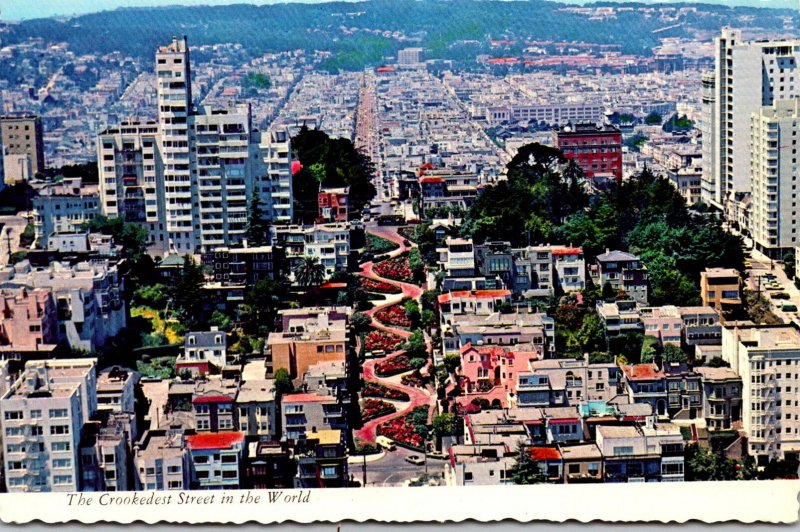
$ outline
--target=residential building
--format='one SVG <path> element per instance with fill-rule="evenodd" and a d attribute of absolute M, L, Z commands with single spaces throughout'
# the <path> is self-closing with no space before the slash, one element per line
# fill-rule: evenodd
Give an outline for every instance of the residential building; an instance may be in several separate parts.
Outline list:
<path fill-rule="evenodd" d="M 773 259 L 781 260 L 785 253 L 794 249 L 798 243 L 798 220 L 796 204 L 797 150 L 798 120 L 800 116 L 798 101 L 795 96 L 790 100 L 776 100 L 772 105 L 759 108 L 752 116 L 751 127 L 751 150 L 750 185 L 752 204 L 749 229 L 756 249 Z M 795 75 L 796 68 L 791 68 L 789 76 Z M 798 42 L 798 58 L 800 58 L 800 42 Z"/>
<path fill-rule="evenodd" d="M 454 316 L 469 315 L 488 316 L 500 311 L 503 304 L 511 304 L 511 292 L 507 290 L 475 290 L 473 291 L 461 291 L 445 293 L 438 296 L 438 301 L 440 309 L 442 328 L 446 325 L 452 325 Z"/>
<path fill-rule="evenodd" d="M 311 439 L 314 433 L 329 430 L 347 430 L 346 414 L 338 398 L 334 395 L 326 395 L 318 393 L 295 393 L 284 395 L 281 400 L 281 414 L 283 437 L 296 443 L 304 438 Z"/>
<path fill-rule="evenodd" d="M 781 40 L 743 41 L 741 30 L 725 27 L 715 42 L 715 70 L 703 78 L 703 169 L 702 200 L 726 211 L 726 204 L 734 201 L 734 193 L 751 191 L 751 156 L 753 145 L 751 137 L 751 117 L 760 113 L 761 106 L 770 106 L 780 100 L 797 98 L 800 93 L 800 79 L 795 79 L 797 66 L 800 56 L 800 43 L 795 40 Z"/>
<path fill-rule="evenodd" d="M 73 492 L 81 490 L 80 458 L 80 445 L 83 426 L 91 419 L 97 409 L 96 394 L 95 359 L 64 359 L 54 360 L 28 361 L 21 376 L 0 399 L 3 433 L 3 453 L 6 487 L 9 492 Z"/>
<path fill-rule="evenodd" d="M 409 47 L 398 50 L 397 64 L 403 66 L 414 66 L 421 63 L 425 50 L 424 48 L 418 47 Z"/>
<path fill-rule="evenodd" d="M 37 173 L 43 173 L 45 169 L 45 152 L 43 142 L 43 130 L 40 116 L 24 115 L 20 116 L 0 116 L 0 149 L 2 149 L 3 171 L 4 178 L 6 183 L 13 183 L 19 181 L 28 181 L 34 178 Z"/>
<path fill-rule="evenodd" d="M 552 357 L 555 353 L 555 321 L 545 314 L 533 312 L 517 312 L 506 314 L 496 312 L 489 315 L 475 315 L 469 314 L 453 315 L 442 328 L 442 354 L 434 353 L 434 357 L 437 364 L 441 363 L 440 357 L 449 354 L 459 354 L 463 346 L 470 344 L 477 346 L 486 345 L 496 345 L 518 351 L 534 352 L 544 357 Z"/>
<path fill-rule="evenodd" d="M 58 338 L 67 342 L 71 348 L 89 351 L 96 350 L 121 331 L 127 323 L 127 313 L 122 296 L 124 289 L 123 279 L 116 265 L 106 260 L 97 260 L 71 265 L 53 261 L 47 268 L 33 268 L 29 261 L 25 260 L 15 265 L 0 268 L 0 287 L 14 288 L 29 287 L 33 289 L 39 288 L 50 291 L 55 301 L 59 325 Z"/>
<path fill-rule="evenodd" d="M 348 222 L 349 205 L 348 201 L 349 193 L 349 187 L 331 188 L 321 188 L 318 195 L 318 204 L 319 212 L 317 220 L 318 223 L 344 222 Z"/>
<path fill-rule="evenodd" d="M 464 391 L 463 397 L 459 398 L 465 404 L 475 399 L 482 399 L 495 407 L 507 407 L 509 402 L 509 395 L 513 396 L 518 374 L 527 370 L 530 361 L 542 358 L 542 352 L 518 352 L 498 346 L 475 346 L 471 343 L 464 345 L 461 349 L 461 369 L 459 377 L 459 385 Z"/>
<path fill-rule="evenodd" d="M 238 391 L 238 387 L 236 383 L 218 379 L 210 379 L 206 381 L 196 383 L 195 391 L 191 400 L 195 419 L 195 428 L 198 433 L 208 432 L 212 433 L 234 431 L 238 430 L 239 415 L 235 407 L 235 401 Z"/>
<path fill-rule="evenodd" d="M 244 432 L 222 432 L 187 435 L 185 439 L 186 447 L 190 455 L 195 475 L 197 489 L 239 489 L 241 485 L 241 467 L 244 449 Z"/>
<path fill-rule="evenodd" d="M 49 248 L 48 240 L 53 233 L 73 233 L 81 229 L 82 224 L 89 222 L 100 213 L 99 199 L 97 185 L 83 185 L 81 178 L 66 178 L 57 184 L 47 185 L 38 190 L 38 194 L 32 201 L 34 220 L 35 237 L 38 248 Z"/>
<path fill-rule="evenodd" d="M 58 321 L 55 302 L 50 291 L 42 288 L 32 289 L 25 287 L 18 288 L 7 288 L 0 290 L 0 347 L 0 351 L 52 351 L 58 342 Z"/>
<path fill-rule="evenodd" d="M 296 225 L 270 226 L 273 246 L 280 246 L 284 248 L 288 268 L 284 271 L 293 272 L 300 261 L 306 257 L 312 257 L 318 259 L 325 268 L 325 275 L 329 276 L 336 272 L 343 272 L 348 270 L 351 244 L 351 234 L 352 226 L 345 222 L 324 224 L 306 226 Z"/>
<path fill-rule="evenodd" d="M 254 360 L 245 364 L 242 371 L 242 378 L 235 400 L 239 418 L 238 423 L 239 429 L 248 436 L 256 436 L 261 439 L 277 440 L 280 435 L 278 428 L 278 411 L 276 393 L 275 380 L 267 377 L 265 361 L 261 360 Z"/>
<path fill-rule="evenodd" d="M 557 407 L 576 406 L 586 402 L 609 401 L 618 394 L 621 381 L 620 372 L 615 363 L 601 363 L 589 364 L 585 359 L 550 359 L 546 360 L 531 361 L 527 370 L 517 374 L 517 381 L 512 390 L 516 394 L 511 402 L 514 407 Z"/>
<path fill-rule="evenodd" d="M 713 307 L 701 306 L 699 307 L 680 307 L 678 308 L 682 321 L 682 342 L 690 349 L 695 349 L 694 346 L 707 345 L 721 345 L 721 326 L 719 320 L 719 315 Z"/>
<path fill-rule="evenodd" d="M 729 368 L 695 367 L 694 372 L 700 375 L 702 395 L 702 414 L 705 419 L 708 430 L 728 430 L 732 428 L 732 423 L 741 420 L 743 398 L 742 393 L 742 379 L 736 372 Z"/>
<path fill-rule="evenodd" d="M 142 490 L 185 490 L 192 489 L 194 472 L 192 463 L 186 442 L 187 437 L 182 429 L 169 427 L 165 429 L 151 429 L 145 432 L 140 442 L 134 445 L 135 486 L 137 491 Z"/>
<path fill-rule="evenodd" d="M 554 144 L 556 148 L 562 151 L 565 157 L 575 161 L 588 179 L 592 180 L 600 178 L 612 179 L 619 183 L 622 179 L 622 133 L 618 128 L 610 124 L 597 124 L 589 122 L 579 122 L 574 125 L 570 123 L 554 131 Z"/>
<path fill-rule="evenodd" d="M 349 486 L 347 454 L 344 430 L 326 429 L 308 433 L 295 444 L 295 456 L 297 460 L 297 473 L 295 477 L 294 487 L 298 489 L 309 488 L 330 488 L 345 487 Z"/>
<path fill-rule="evenodd" d="M 267 373 L 271 375 L 280 368 L 286 369 L 292 378 L 298 378 L 308 371 L 310 367 L 320 362 L 346 361 L 349 339 L 348 316 L 337 313 L 336 309 L 305 309 L 298 309 L 303 313 L 287 312 L 282 313 L 286 321 L 283 325 L 283 332 L 271 332 L 267 338 L 266 357 Z"/>
<path fill-rule="evenodd" d="M 797 405 L 798 382 L 800 375 L 800 329 L 794 324 L 776 326 L 733 324 L 724 326 L 722 332 L 722 357 L 742 379 L 742 429 L 748 434 L 748 454 L 756 457 L 761 465 L 769 459 L 780 458 L 800 453 L 800 412 Z"/>
<path fill-rule="evenodd" d="M 148 230 L 150 244 L 161 253 L 177 252 L 181 254 L 212 250 L 218 246 L 229 246 L 242 241 L 245 236 L 250 197 L 258 197 L 270 219 L 285 222 L 291 221 L 290 139 L 286 133 L 271 131 L 261 134 L 253 127 L 251 109 L 248 104 L 229 104 L 227 108 L 195 107 L 192 95 L 192 78 L 188 43 L 185 37 L 158 48 L 156 55 L 156 74 L 158 117 L 156 122 L 128 121 L 102 131 L 97 142 L 102 214 L 143 224 Z"/>
<path fill-rule="evenodd" d="M 702 417 L 702 403 L 701 376 L 688 367 L 686 363 L 676 363 L 664 362 L 663 367 L 667 392 L 668 412 L 670 419 L 694 419 Z"/>
<path fill-rule="evenodd" d="M 245 458 L 242 482 L 244 488 L 261 489 L 294 488 L 294 478 L 296 474 L 296 464 L 293 464 L 294 451 L 290 447 L 289 442 L 273 441 L 257 441 L 248 443 L 248 453 Z"/>
<path fill-rule="evenodd" d="M 702 304 L 713 308 L 721 313 L 729 312 L 742 304 L 741 289 L 741 279 L 738 271 L 734 269 L 714 268 L 706 268 L 701 274 L 700 284 Z"/>
<path fill-rule="evenodd" d="M 657 338 L 661 345 L 671 345 L 680 346 L 682 340 L 683 320 L 678 308 L 671 305 L 667 305 L 660 307 L 644 307 L 639 309 L 639 313 L 644 329 L 645 334 Z"/>
<path fill-rule="evenodd" d="M 620 251 L 608 251 L 597 256 L 595 265 L 592 265 L 590 272 L 596 285 L 601 287 L 608 283 L 614 290 L 622 290 L 638 303 L 647 304 L 648 296 L 648 277 L 647 268 L 641 264 L 640 258 L 636 255 Z"/>
<path fill-rule="evenodd" d="M 621 300 L 609 303 L 601 300 L 596 302 L 596 311 L 602 322 L 607 337 L 613 337 L 622 334 L 632 332 L 641 332 L 643 329 L 643 325 L 640 311 L 635 301 L 629 300 Z"/>
<path fill-rule="evenodd" d="M 183 351 L 176 360 L 176 370 L 179 374 L 184 371 L 189 371 L 194 375 L 219 374 L 227 363 L 227 334 L 213 325 L 210 331 L 196 331 L 187 333 L 184 339 Z"/>
<path fill-rule="evenodd" d="M 135 437 L 135 415 L 131 413 L 122 413 L 106 411 L 96 420 L 92 420 L 84 426 L 81 442 L 81 479 L 82 491 L 130 491 L 134 489 L 132 442 Z"/>
<path fill-rule="evenodd" d="M 439 262 L 447 277 L 473 277 L 475 274 L 475 269 L 476 263 L 472 240 L 459 238 L 445 238 L 445 247 L 437 249 L 439 256 Z"/>
<path fill-rule="evenodd" d="M 667 407 L 668 403 L 667 396 L 665 374 L 655 363 L 641 363 L 643 364 L 625 365 L 621 367 L 625 392 L 631 403 L 647 403 L 658 416 L 666 416 L 668 412 Z"/>
<path fill-rule="evenodd" d="M 139 385 L 140 374 L 132 370 L 118 366 L 113 366 L 99 371 L 97 378 L 97 407 L 99 411 L 128 412 L 135 412 L 135 388 Z M 133 441 L 139 435 L 133 431 Z"/>
<path fill-rule="evenodd" d="M 449 459 L 445 464 L 445 473 L 446 485 L 450 486 L 487 485 L 504 485 L 513 483 L 512 476 L 513 467 L 516 461 L 515 449 L 510 452 L 503 444 L 496 445 L 452 445 L 449 450 Z"/>
<path fill-rule="evenodd" d="M 663 482 L 684 480 L 684 445 L 682 436 L 678 427 L 667 423 L 657 423 L 650 426 L 597 426 L 596 444 L 602 453 L 604 462 L 603 467 L 606 482 Z"/>
<path fill-rule="evenodd" d="M 560 455 L 563 462 L 563 473 L 564 482 L 568 484 L 591 483 L 598 483 L 603 481 L 603 457 L 601 451 L 595 443 L 586 443 L 584 444 L 559 446 Z"/>

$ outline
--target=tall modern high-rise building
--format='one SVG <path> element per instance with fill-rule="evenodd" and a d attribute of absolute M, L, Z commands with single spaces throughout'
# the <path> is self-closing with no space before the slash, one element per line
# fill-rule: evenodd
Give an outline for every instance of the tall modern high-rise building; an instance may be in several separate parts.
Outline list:
<path fill-rule="evenodd" d="M 7 491 L 12 492 L 44 492 L 49 491 L 72 492 L 81 490 L 80 442 L 83 428 L 97 410 L 95 359 L 63 359 L 55 360 L 29 361 L 20 377 L 0 399 L 0 411 L 2 415 L 4 463 Z"/>
<path fill-rule="evenodd" d="M 769 106 L 778 100 L 800 97 L 800 72 L 797 65 L 800 60 L 800 41 L 743 41 L 740 30 L 724 28 L 720 37 L 715 40 L 715 71 L 703 78 L 703 111 L 702 115 L 703 155 L 702 200 L 724 210 L 728 203 L 733 201 L 737 192 L 751 192 L 751 117 L 763 106 Z"/>
<path fill-rule="evenodd" d="M 752 210 L 750 217 L 750 231 L 757 249 L 775 259 L 781 259 L 784 253 L 798 245 L 800 222 L 797 205 L 798 185 L 798 143 L 800 112 L 800 99 L 777 100 L 772 106 L 762 108 L 752 116 L 751 177 Z"/>
<path fill-rule="evenodd" d="M 268 131 L 263 134 L 253 127 L 250 106 L 246 104 L 230 104 L 224 109 L 193 105 L 189 49 L 185 36 L 157 49 L 156 56 L 158 122 L 129 121 L 100 133 L 98 142 L 101 206 L 107 216 L 123 216 L 128 221 L 144 224 L 148 231 L 150 243 L 154 252 L 192 253 L 236 244 L 245 238 L 251 196 L 258 195 L 266 217 L 285 224 L 292 219 L 291 152 L 288 134 L 282 131 Z"/>

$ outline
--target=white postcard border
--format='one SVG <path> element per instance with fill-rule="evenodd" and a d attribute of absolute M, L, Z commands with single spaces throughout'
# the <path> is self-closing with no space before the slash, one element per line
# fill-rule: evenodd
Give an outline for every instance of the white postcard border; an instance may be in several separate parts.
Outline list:
<path fill-rule="evenodd" d="M 563 485 L 335 489 L 105 492 L 18 494 L 0 494 L 0 521 L 11 523 L 78 521 L 82 523 L 112 522 L 119 523 L 257 523 L 369 521 L 400 523 L 462 521 L 466 520 L 495 521 L 511 519 L 523 522 L 536 521 L 680 522 L 695 520 L 709 523 L 723 521 L 781 523 L 795 523 L 798 519 L 800 481 L 776 481 Z"/>

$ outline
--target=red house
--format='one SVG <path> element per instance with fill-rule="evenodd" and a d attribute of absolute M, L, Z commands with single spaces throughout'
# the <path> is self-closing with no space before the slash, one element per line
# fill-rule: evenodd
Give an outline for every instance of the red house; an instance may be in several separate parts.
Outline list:
<path fill-rule="evenodd" d="M 617 128 L 610 124 L 578 123 L 574 125 L 568 123 L 562 128 L 557 128 L 554 133 L 556 147 L 561 150 L 566 158 L 575 160 L 588 179 L 612 178 L 619 184 L 622 179 L 622 132 Z"/>
<path fill-rule="evenodd" d="M 321 188 L 318 197 L 318 201 L 319 213 L 317 223 L 348 221 L 348 203 L 349 187 L 342 187 L 340 188 Z"/>

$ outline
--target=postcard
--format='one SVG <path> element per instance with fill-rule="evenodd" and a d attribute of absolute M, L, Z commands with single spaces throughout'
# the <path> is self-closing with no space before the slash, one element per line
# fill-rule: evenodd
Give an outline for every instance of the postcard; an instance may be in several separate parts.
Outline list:
<path fill-rule="evenodd" d="M 374 521 L 381 522 L 516 521 L 796 522 L 800 460 L 800 298 L 797 188 L 800 127 L 800 13 L 792 0 L 644 3 L 531 0 L 414 0 L 331 2 L 116 0 L 76 3 L 4 2 L 0 22 L 0 517 L 4 522 L 243 523 Z"/>

